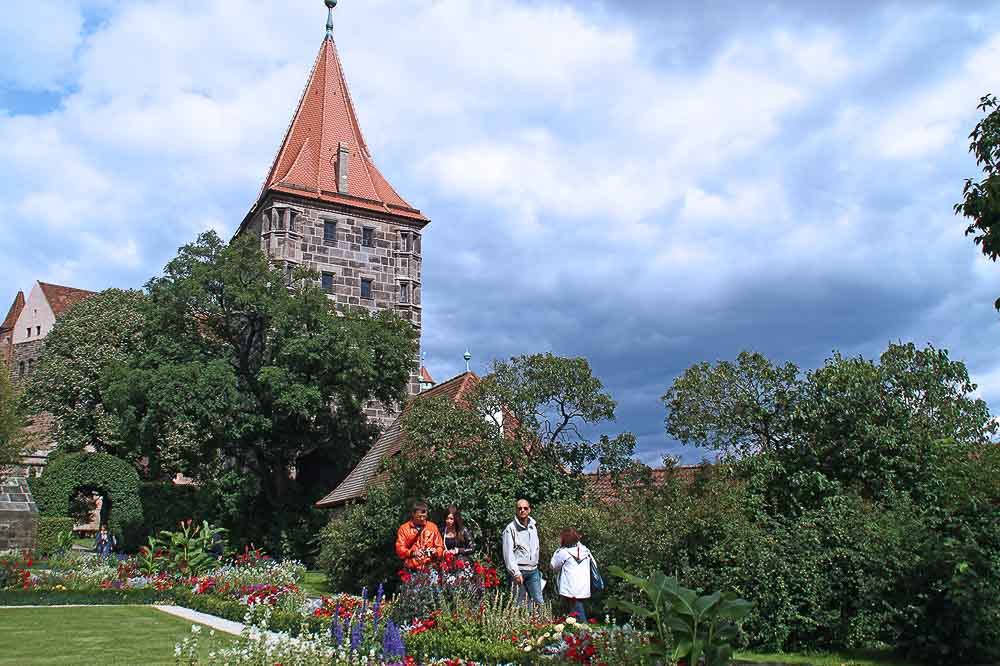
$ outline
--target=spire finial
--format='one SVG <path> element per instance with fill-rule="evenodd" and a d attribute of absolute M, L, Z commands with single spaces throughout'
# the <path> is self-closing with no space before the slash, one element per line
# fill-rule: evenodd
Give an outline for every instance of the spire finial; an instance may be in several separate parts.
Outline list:
<path fill-rule="evenodd" d="M 332 38 L 333 24 L 333 10 L 336 6 L 338 0 L 324 0 L 326 5 L 328 9 L 328 17 L 326 25 L 326 36 Z"/>
<path fill-rule="evenodd" d="M 471 352 L 467 349 L 463 356 L 466 363 L 466 371 L 470 373 L 470 361 L 472 357 Z"/>

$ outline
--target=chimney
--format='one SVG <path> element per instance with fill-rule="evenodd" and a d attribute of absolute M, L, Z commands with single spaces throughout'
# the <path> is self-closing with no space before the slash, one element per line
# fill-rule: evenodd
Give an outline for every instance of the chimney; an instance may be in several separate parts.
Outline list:
<path fill-rule="evenodd" d="M 337 187 L 340 194 L 348 194 L 348 179 L 349 157 L 349 146 L 344 142 L 340 142 L 337 155 Z"/>

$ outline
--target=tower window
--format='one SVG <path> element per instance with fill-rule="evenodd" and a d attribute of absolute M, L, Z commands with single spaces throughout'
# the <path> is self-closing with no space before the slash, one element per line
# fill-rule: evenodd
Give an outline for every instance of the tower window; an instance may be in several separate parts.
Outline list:
<path fill-rule="evenodd" d="M 364 227 L 362 231 L 362 246 L 367 247 L 373 247 L 374 243 L 374 229 L 370 227 Z"/>
<path fill-rule="evenodd" d="M 288 231 L 292 232 L 296 231 L 297 212 L 289 210 L 288 215 Z"/>
<path fill-rule="evenodd" d="M 30 337 L 31 335 L 31 327 L 27 327 L 27 337 Z"/>
<path fill-rule="evenodd" d="M 292 286 L 294 281 L 293 270 L 293 265 L 289 263 L 285 263 L 285 277 L 287 286 Z"/>
<path fill-rule="evenodd" d="M 410 285 L 407 283 L 401 283 L 399 290 L 399 302 L 405 304 L 410 303 Z"/>
<path fill-rule="evenodd" d="M 40 335 L 41 328 L 40 326 L 36 326 L 36 335 Z"/>
<path fill-rule="evenodd" d="M 337 237 L 336 238 L 336 233 L 337 225 L 335 221 L 324 221 L 324 241 L 329 242 L 335 242 Z"/>
<path fill-rule="evenodd" d="M 25 374 L 25 369 L 26 365 L 24 361 L 20 361 L 22 362 L 19 362 L 19 377 L 23 377 Z"/>
<path fill-rule="evenodd" d="M 408 232 L 401 232 L 401 243 L 402 251 L 407 252 L 412 251 L 412 235 Z"/>
<path fill-rule="evenodd" d="M 370 279 L 362 278 L 360 286 L 361 288 L 361 299 L 372 299 L 372 280 Z"/>
<path fill-rule="evenodd" d="M 323 272 L 321 277 L 323 290 L 328 293 L 332 293 L 334 286 L 334 277 L 332 273 L 327 272 Z"/>
<path fill-rule="evenodd" d="M 27 364 L 27 371 L 29 375 L 33 373 L 33 371 L 34 359 L 28 359 Z"/>

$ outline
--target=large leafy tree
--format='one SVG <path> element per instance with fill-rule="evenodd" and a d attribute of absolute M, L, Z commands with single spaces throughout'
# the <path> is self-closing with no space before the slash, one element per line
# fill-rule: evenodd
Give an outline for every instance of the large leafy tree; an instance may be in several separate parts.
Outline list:
<path fill-rule="evenodd" d="M 67 452 L 81 451 L 88 447 L 115 455 L 126 453 L 123 449 L 117 421 L 105 408 L 101 377 L 112 367 L 125 362 L 144 347 L 144 332 L 143 293 L 132 290 L 108 289 L 80 302 L 62 315 L 46 338 L 39 366 L 32 375 L 27 394 L 33 410 L 47 412 L 54 416 L 55 438 L 60 450 Z"/>
<path fill-rule="evenodd" d="M 148 474 L 159 477 L 181 471 L 215 490 L 237 536 L 287 551 L 287 539 L 299 542 L 292 547 L 300 553 L 316 518 L 308 507 L 339 480 L 376 434 L 363 412 L 370 400 L 391 404 L 401 401 L 416 357 L 415 331 L 412 325 L 391 314 L 336 312 L 311 274 L 301 273 L 289 287 L 281 271 L 272 267 L 253 239 L 238 239 L 226 246 L 212 231 L 183 247 L 160 276 L 148 282 L 146 349 L 108 375 L 106 392 L 132 453 L 148 461 Z"/>
<path fill-rule="evenodd" d="M 975 126 L 969 136 L 970 141 L 969 150 L 975 157 L 977 164 L 983 169 L 982 180 L 966 179 L 963 190 L 963 200 L 954 205 L 955 212 L 969 218 L 970 222 L 965 233 L 972 236 L 975 244 L 979 246 L 984 255 L 995 261 L 1000 257 L 1000 104 L 994 95 L 985 95 L 980 100 L 978 110 L 986 114 Z M 1000 297 L 995 302 L 995 308 L 1000 309 Z"/>
<path fill-rule="evenodd" d="M 0 359 L 0 478 L 2 478 L 7 468 L 17 463 L 23 454 L 26 444 L 23 429 L 26 423 L 23 411 L 23 406 L 20 396 L 11 383 L 8 370 L 2 359 Z"/>
<path fill-rule="evenodd" d="M 901 491 L 917 497 L 934 492 L 940 476 L 939 462 L 948 450 L 945 441 L 971 449 L 989 443 L 997 428 L 984 401 L 973 396 L 975 388 L 963 363 L 950 359 L 947 351 L 910 344 L 891 344 L 877 362 L 860 357 L 844 357 L 836 353 L 817 370 L 803 374 L 793 365 L 776 366 L 759 355 L 743 353 L 736 363 L 698 364 L 681 375 L 663 397 L 667 409 L 666 432 L 683 443 L 718 450 L 728 458 L 745 462 L 743 469 L 752 469 L 758 482 L 764 480 L 775 511 L 804 510 L 830 496 L 851 490 L 871 499 Z"/>

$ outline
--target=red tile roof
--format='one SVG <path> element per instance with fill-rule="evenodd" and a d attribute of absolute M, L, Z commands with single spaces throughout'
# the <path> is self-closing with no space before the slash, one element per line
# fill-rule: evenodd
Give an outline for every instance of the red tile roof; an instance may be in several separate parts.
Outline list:
<path fill-rule="evenodd" d="M 19 316 L 25 305 L 25 299 L 23 291 L 18 291 L 16 296 L 4 320 L 0 325 L 0 332 L 4 332 L 13 329 Z"/>
<path fill-rule="evenodd" d="M 414 401 L 442 397 L 455 402 L 462 402 L 466 392 L 480 380 L 473 372 L 465 372 L 432 388 L 415 395 L 404 407 L 402 411 L 345 479 L 330 493 L 315 503 L 317 507 L 331 508 L 365 498 L 371 485 L 384 477 L 378 472 L 382 461 L 398 454 L 402 449 L 405 438 L 402 428 L 402 420 Z"/>
<path fill-rule="evenodd" d="M 97 292 L 51 284 L 38 281 L 39 285 L 51 308 L 55 317 L 59 317 L 69 308 Z"/>
<path fill-rule="evenodd" d="M 425 223 L 430 221 L 402 198 L 377 169 L 363 137 L 334 41 L 328 34 L 322 44 L 305 89 L 280 148 L 263 185 L 260 199 L 270 190 L 392 214 Z M 347 195 L 338 191 L 337 154 L 342 143 L 349 149 Z"/>
<path fill-rule="evenodd" d="M 425 366 L 421 366 L 420 371 L 420 378 L 422 383 L 430 384 L 432 385 L 435 383 Z"/>

